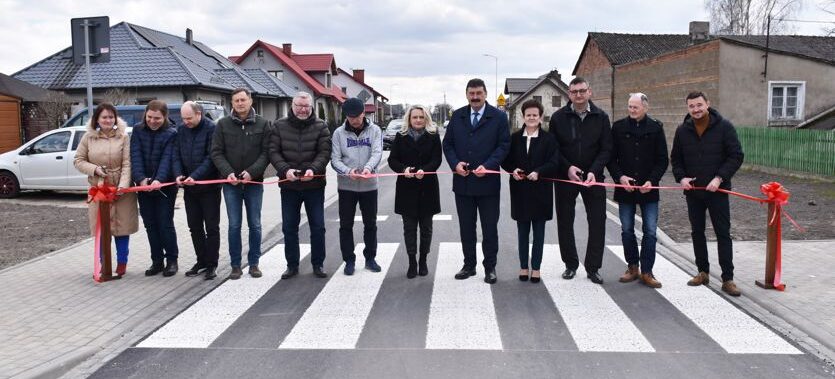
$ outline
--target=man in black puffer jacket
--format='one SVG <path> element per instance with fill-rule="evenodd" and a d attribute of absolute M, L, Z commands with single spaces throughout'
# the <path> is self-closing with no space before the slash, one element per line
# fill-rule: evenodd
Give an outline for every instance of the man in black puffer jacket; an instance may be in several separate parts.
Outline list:
<path fill-rule="evenodd" d="M 194 181 L 218 179 L 219 174 L 211 159 L 212 138 L 216 125 L 203 114 L 202 106 L 192 101 L 186 101 L 181 108 L 182 125 L 178 126 L 178 131 L 174 146 L 173 164 L 172 168 L 178 185 L 184 186 L 184 197 L 187 220 L 197 260 L 196 264 L 184 275 L 192 277 L 205 270 L 205 280 L 215 279 L 218 262 L 220 242 L 219 228 L 220 218 L 221 188 L 219 184 L 193 185 Z"/>
<path fill-rule="evenodd" d="M 585 79 L 577 77 L 570 82 L 569 89 L 570 103 L 554 113 L 549 123 L 549 132 L 555 135 L 559 144 L 560 166 L 558 178 L 579 181 L 589 184 L 605 181 L 603 171 L 610 158 L 612 147 L 611 127 L 609 116 L 591 102 L 592 91 Z M 604 283 L 597 270 L 601 268 L 605 241 L 606 195 L 605 188 L 600 186 L 583 186 L 575 184 L 557 182 L 555 186 L 558 235 L 561 257 L 567 268 L 561 276 L 565 279 L 573 279 L 579 264 L 574 233 L 575 202 L 578 195 L 582 196 L 588 221 L 588 239 L 584 265 L 589 279 L 596 284 Z"/>
<path fill-rule="evenodd" d="M 672 167 L 675 178 L 685 189 L 695 257 L 699 273 L 687 283 L 692 286 L 707 285 L 709 280 L 709 264 L 705 230 L 705 210 L 709 211 L 712 224 L 717 238 L 719 262 L 722 270 L 722 290 L 732 296 L 740 296 L 740 291 L 733 282 L 732 243 L 730 232 L 730 212 L 728 194 L 716 191 L 720 189 L 731 190 L 731 178 L 742 164 L 744 155 L 735 130 L 730 121 L 723 118 L 710 104 L 705 94 L 701 92 L 691 92 L 686 99 L 689 113 L 676 131 L 671 154 Z M 692 190 L 693 187 L 705 187 L 707 190 Z"/>
<path fill-rule="evenodd" d="M 324 192 L 326 184 L 325 176 L 326 168 L 331 156 L 331 143 L 330 134 L 324 121 L 313 115 L 313 102 L 310 93 L 300 92 L 292 99 L 292 111 L 287 117 L 276 120 L 269 141 L 269 158 L 281 180 L 290 180 L 281 183 L 282 227 L 284 238 L 287 269 L 282 275 L 282 279 L 288 279 L 298 274 L 298 267 L 300 258 L 298 233 L 301 207 L 304 203 L 311 234 L 311 259 L 314 275 L 320 278 L 328 277 L 323 267 L 325 251 Z"/>

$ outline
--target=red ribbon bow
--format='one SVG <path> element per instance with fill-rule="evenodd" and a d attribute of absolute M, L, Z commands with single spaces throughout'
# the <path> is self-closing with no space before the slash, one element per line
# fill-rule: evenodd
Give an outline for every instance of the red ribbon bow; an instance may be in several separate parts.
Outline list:
<path fill-rule="evenodd" d="M 88 203 L 93 201 L 100 202 L 112 202 L 116 200 L 117 191 L 118 192 L 116 187 L 111 185 L 100 184 L 100 185 L 91 187 L 88 191 L 89 198 Z"/>

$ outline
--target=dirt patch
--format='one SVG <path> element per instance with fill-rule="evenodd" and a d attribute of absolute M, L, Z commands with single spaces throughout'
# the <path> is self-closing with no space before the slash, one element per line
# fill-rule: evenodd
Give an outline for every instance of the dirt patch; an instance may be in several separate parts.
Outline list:
<path fill-rule="evenodd" d="M 28 260 L 66 247 L 89 237 L 90 234 L 86 208 L 74 208 L 57 206 L 22 204 L 0 201 L 0 241 L 0 269 L 12 266 Z"/>
<path fill-rule="evenodd" d="M 775 181 L 779 182 L 792 194 L 788 205 L 785 209 L 806 232 L 801 232 L 792 226 L 790 222 L 784 218 L 783 223 L 783 238 L 787 240 L 808 240 L 835 239 L 835 183 L 804 179 L 783 175 L 768 174 L 748 169 L 740 169 L 732 180 L 734 191 L 758 197 L 763 197 L 759 187 L 764 183 Z M 731 211 L 731 235 L 734 240 L 747 241 L 760 240 L 766 240 L 767 206 L 732 196 L 730 201 Z M 689 220 L 687 214 L 686 202 L 681 191 L 670 190 L 662 191 L 658 226 L 677 242 L 691 241 Z M 662 185 L 672 185 L 676 182 L 669 170 L 663 180 Z M 708 240 L 716 240 L 708 219 Z"/>

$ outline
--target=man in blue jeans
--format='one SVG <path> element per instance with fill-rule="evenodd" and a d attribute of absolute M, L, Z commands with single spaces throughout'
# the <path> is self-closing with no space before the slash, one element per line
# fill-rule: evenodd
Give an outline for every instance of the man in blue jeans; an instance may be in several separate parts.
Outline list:
<path fill-rule="evenodd" d="M 619 214 L 622 227 L 622 241 L 627 267 L 626 271 L 619 281 L 625 283 L 640 279 L 646 285 L 653 288 L 661 288 L 662 284 L 654 277 L 652 270 L 654 264 L 656 251 L 656 232 L 658 215 L 659 191 L 648 187 L 658 185 L 669 164 L 667 145 L 662 123 L 647 115 L 649 105 L 647 96 L 642 93 L 635 93 L 630 95 L 628 102 L 628 116 L 614 123 L 612 129 L 613 146 L 610 161 L 607 166 L 612 178 L 622 185 L 639 188 L 615 188 L 614 199 L 619 205 Z M 636 210 L 639 205 L 641 209 L 643 237 L 639 251 L 634 229 Z"/>
<path fill-rule="evenodd" d="M 268 163 L 267 154 L 270 127 L 268 122 L 254 112 L 251 95 L 247 89 L 238 88 L 232 91 L 232 103 L 233 111 L 231 115 L 218 120 L 212 143 L 212 160 L 221 175 L 233 182 L 223 185 L 223 195 L 227 210 L 229 226 L 228 232 L 229 250 L 232 269 L 229 278 L 235 280 L 242 276 L 241 263 L 242 244 L 241 240 L 242 208 L 245 203 L 249 232 L 249 250 L 248 254 L 249 274 L 255 278 L 261 277 L 262 273 L 258 266 L 261 250 L 261 215 L 263 188 L 261 184 L 247 184 L 240 181 L 262 181 L 264 172 Z"/>
<path fill-rule="evenodd" d="M 378 185 L 376 176 L 369 179 L 368 175 L 375 173 L 382 157 L 382 134 L 380 128 L 364 117 L 364 102 L 357 98 L 350 98 L 343 105 L 342 110 L 346 118 L 345 123 L 334 131 L 332 142 L 331 165 L 341 175 L 337 178 L 340 227 L 340 247 L 345 264 L 344 275 L 353 275 L 356 257 L 354 250 L 353 225 L 357 204 L 359 205 L 364 227 L 363 231 L 365 268 L 373 272 L 380 272 L 381 268 L 375 260 L 377 247 L 376 224 Z"/>
<path fill-rule="evenodd" d="M 281 278 L 288 279 L 297 276 L 300 256 L 298 237 L 301 207 L 304 203 L 311 235 L 311 260 L 314 275 L 319 278 L 327 278 L 323 265 L 326 253 L 325 246 L 324 193 L 326 183 L 325 176 L 327 163 L 330 159 L 331 149 L 330 133 L 325 122 L 314 115 L 312 109 L 313 103 L 312 96 L 305 92 L 299 92 L 292 100 L 292 111 L 287 117 L 276 120 L 269 139 L 269 157 L 281 180 L 288 180 L 279 184 L 281 191 L 282 221 L 287 267 Z"/>

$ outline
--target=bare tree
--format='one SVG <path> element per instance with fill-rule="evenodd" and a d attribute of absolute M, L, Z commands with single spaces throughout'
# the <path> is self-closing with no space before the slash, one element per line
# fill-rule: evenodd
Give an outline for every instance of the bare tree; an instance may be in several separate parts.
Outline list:
<path fill-rule="evenodd" d="M 67 95 L 62 92 L 56 91 L 50 91 L 46 96 L 44 100 L 38 103 L 38 109 L 40 114 L 46 122 L 49 131 L 50 130 L 59 127 L 66 119 L 70 115 L 72 100 Z"/>
<path fill-rule="evenodd" d="M 787 20 L 796 15 L 803 5 L 803 0 L 705 0 L 705 6 L 710 14 L 712 34 L 749 35 L 763 35 L 769 32 L 772 34 L 793 32 L 797 28 Z M 771 18 L 769 27 L 769 15 Z"/>
<path fill-rule="evenodd" d="M 110 88 L 104 93 L 103 97 L 105 101 L 109 102 L 114 105 L 129 105 L 133 103 L 132 100 L 133 100 L 128 92 L 121 88 Z"/>
<path fill-rule="evenodd" d="M 835 0 L 828 0 L 820 3 L 819 8 L 825 12 L 834 16 L 835 16 Z M 829 36 L 835 36 L 835 26 L 831 25 L 823 28 L 824 33 L 825 33 Z"/>

